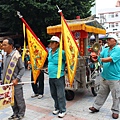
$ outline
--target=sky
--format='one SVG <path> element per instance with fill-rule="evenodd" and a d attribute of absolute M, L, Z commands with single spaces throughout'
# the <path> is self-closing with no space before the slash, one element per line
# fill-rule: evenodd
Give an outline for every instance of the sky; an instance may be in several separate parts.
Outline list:
<path fill-rule="evenodd" d="M 98 9 L 110 8 L 115 7 L 115 6 L 117 2 L 117 0 L 96 0 L 95 4 L 96 2 L 96 7 L 92 8 L 91 7 L 92 14 L 95 14 Z"/>
<path fill-rule="evenodd" d="M 117 2 L 117 0 L 96 0 L 96 5 L 97 9 L 108 8 L 115 7 L 115 6 Z"/>

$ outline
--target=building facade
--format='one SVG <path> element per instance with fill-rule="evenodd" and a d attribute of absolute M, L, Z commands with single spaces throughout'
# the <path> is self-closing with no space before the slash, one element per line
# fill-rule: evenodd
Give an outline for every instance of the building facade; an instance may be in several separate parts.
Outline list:
<path fill-rule="evenodd" d="M 100 10 L 98 10 L 99 21 L 101 25 L 102 24 L 104 28 L 105 28 L 107 33 L 115 33 L 120 39 L 120 7 L 116 7 L 112 8 L 108 8 Z"/>

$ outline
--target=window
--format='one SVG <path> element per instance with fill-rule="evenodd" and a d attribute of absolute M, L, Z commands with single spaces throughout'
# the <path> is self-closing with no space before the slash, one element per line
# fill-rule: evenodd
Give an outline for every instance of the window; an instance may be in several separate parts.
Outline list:
<path fill-rule="evenodd" d="M 116 27 L 118 27 L 118 23 L 116 23 Z"/>
<path fill-rule="evenodd" d="M 104 14 L 100 14 L 100 18 L 104 18 Z"/>
<path fill-rule="evenodd" d="M 115 27 L 114 23 L 109 23 L 109 28 L 111 28 Z"/>
<path fill-rule="evenodd" d="M 110 13 L 109 16 L 110 18 L 114 18 L 114 13 Z"/>
<path fill-rule="evenodd" d="M 115 17 L 118 17 L 118 13 L 115 13 Z"/>
<path fill-rule="evenodd" d="M 114 27 L 114 23 L 113 24 L 112 22 L 111 27 Z"/>
<path fill-rule="evenodd" d="M 111 14 L 111 17 L 114 18 L 114 14 Z"/>

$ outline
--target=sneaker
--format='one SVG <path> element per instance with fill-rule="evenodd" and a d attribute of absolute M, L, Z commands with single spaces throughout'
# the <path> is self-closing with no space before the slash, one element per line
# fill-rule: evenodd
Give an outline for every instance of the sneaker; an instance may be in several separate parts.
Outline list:
<path fill-rule="evenodd" d="M 60 112 L 58 115 L 59 118 L 63 118 L 66 114 L 66 112 Z"/>
<path fill-rule="evenodd" d="M 39 94 L 35 94 L 30 97 L 32 98 L 39 96 L 37 95 Z"/>
<path fill-rule="evenodd" d="M 55 115 L 57 115 L 59 112 L 59 110 L 54 110 L 53 113 Z"/>
<path fill-rule="evenodd" d="M 38 95 L 38 99 L 41 99 L 43 96 L 44 95 Z"/>
<path fill-rule="evenodd" d="M 8 120 L 13 120 L 18 117 L 17 116 L 17 115 L 13 115 L 9 117 Z"/>

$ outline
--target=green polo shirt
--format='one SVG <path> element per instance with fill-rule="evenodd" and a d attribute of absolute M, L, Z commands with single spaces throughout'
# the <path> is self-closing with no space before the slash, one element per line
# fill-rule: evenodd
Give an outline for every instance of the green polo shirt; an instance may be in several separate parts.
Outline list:
<path fill-rule="evenodd" d="M 52 54 L 52 50 L 49 51 L 48 60 L 48 70 L 49 78 L 57 78 L 58 66 L 58 60 L 59 52 L 59 48 L 54 52 L 56 53 Z M 61 77 L 64 76 L 65 64 L 66 59 L 64 50 L 62 50 L 62 62 L 61 73 L 60 77 L 61 75 Z"/>
<path fill-rule="evenodd" d="M 103 70 L 102 74 L 101 74 L 104 79 L 109 80 L 120 80 L 120 48 L 117 44 L 113 49 L 109 51 L 109 46 L 108 48 L 104 48 L 100 55 L 100 57 L 104 58 L 109 57 L 113 58 L 112 59 L 112 62 L 103 62 Z"/>

